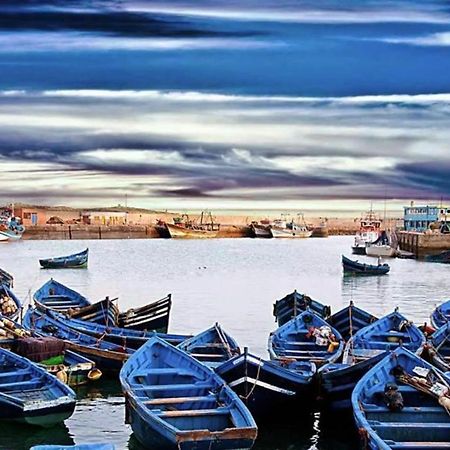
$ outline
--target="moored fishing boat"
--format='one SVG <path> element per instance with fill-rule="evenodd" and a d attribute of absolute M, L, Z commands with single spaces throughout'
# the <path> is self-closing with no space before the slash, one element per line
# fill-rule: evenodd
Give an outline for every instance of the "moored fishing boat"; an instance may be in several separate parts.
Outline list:
<path fill-rule="evenodd" d="M 22 309 L 22 304 L 18 297 L 14 293 L 7 285 L 3 284 L 4 285 L 0 285 L 0 314 L 15 321 L 19 316 Z"/>
<path fill-rule="evenodd" d="M 206 365 L 213 368 L 232 358 L 236 355 L 240 355 L 240 349 L 238 344 L 230 335 L 226 333 L 218 323 L 213 325 L 213 326 L 197 335 L 185 340 L 178 345 L 178 347 Z"/>
<path fill-rule="evenodd" d="M 450 300 L 443 302 L 442 304 L 435 308 L 431 315 L 431 322 L 434 327 L 438 329 L 448 322 L 449 322 L 450 318 Z"/>
<path fill-rule="evenodd" d="M 396 249 L 391 242 L 390 238 L 385 230 L 383 231 L 375 242 L 367 244 L 365 252 L 367 256 L 380 257 L 394 257 L 396 254 Z"/>
<path fill-rule="evenodd" d="M 253 233 L 253 237 L 258 238 L 273 238 L 270 225 L 270 221 L 265 221 L 268 223 L 262 223 L 252 222 L 250 226 L 251 232 Z"/>
<path fill-rule="evenodd" d="M 342 363 L 328 364 L 319 369 L 319 375 L 321 395 L 332 409 L 344 409 L 349 408 L 352 390 L 361 377 L 372 367 L 382 359 L 387 351 L 394 349 L 400 345 L 420 354 L 425 343 L 425 337 L 421 331 L 401 314 L 396 311 L 363 327 L 350 337 L 345 347 Z"/>
<path fill-rule="evenodd" d="M 297 420 L 299 412 L 308 412 L 312 403 L 312 383 L 316 368 L 314 363 L 303 361 L 276 361 L 269 361 L 253 355 L 245 348 L 243 354 L 235 356 L 217 367 L 216 371 L 239 396 L 257 420 L 284 421 L 288 418 Z M 278 412 L 274 416 L 274 411 Z"/>
<path fill-rule="evenodd" d="M 72 415 L 75 407 L 75 393 L 70 388 L 38 366 L 27 359 L 19 356 L 5 349 L 0 348 L 0 419 L 18 421 L 37 426 L 50 427 L 65 420 Z"/>
<path fill-rule="evenodd" d="M 158 338 L 154 337 L 136 352 L 126 363 L 120 373 L 120 379 L 126 400 L 126 416 L 138 441 L 147 449 L 193 449 L 204 450 L 227 449 L 243 449 L 252 447 L 257 435 L 257 427 L 249 411 L 236 395 L 217 374 L 182 350 L 176 348 Z"/>
<path fill-rule="evenodd" d="M 86 297 L 83 296 L 74 290 L 53 279 L 50 279 L 34 293 L 34 300 L 38 303 L 43 305 L 47 308 L 53 309 L 59 311 L 66 311 L 70 309 L 74 309 L 88 306 L 91 304 Z"/>
<path fill-rule="evenodd" d="M 0 215 L 0 241 L 6 242 L 9 241 L 17 241 L 21 239 L 23 234 L 25 231 L 25 227 L 20 223 L 20 219 L 12 216 L 8 216 Z"/>
<path fill-rule="evenodd" d="M 328 227 L 326 220 L 322 222 L 317 226 L 312 229 L 312 232 L 311 237 L 318 238 L 325 238 L 329 236 L 329 232 Z"/>
<path fill-rule="evenodd" d="M 0 347 L 5 348 L 28 359 L 44 368 L 48 372 L 56 376 L 62 381 L 72 387 L 83 385 L 100 379 L 102 374 L 100 370 L 95 367 L 95 363 L 87 358 L 70 350 L 65 348 L 64 342 L 55 338 L 48 338 L 40 337 L 15 322 L 0 315 Z"/>
<path fill-rule="evenodd" d="M 174 219 L 174 224 L 166 223 L 166 226 L 171 238 L 215 238 L 220 230 L 220 224 L 215 222 L 211 212 L 207 211 L 202 211 L 199 222 L 190 219 L 188 215 L 184 214 L 180 217 Z"/>
<path fill-rule="evenodd" d="M 280 219 L 274 220 L 271 226 L 271 233 L 274 238 L 307 238 L 311 236 L 312 232 L 308 228 L 302 214 L 299 214 L 297 222 L 294 222 L 294 220 L 286 221 L 284 218 Z"/>
<path fill-rule="evenodd" d="M 77 319 L 72 319 L 57 312 L 49 309 L 44 312 L 50 317 L 75 331 L 87 334 L 103 340 L 107 342 L 111 342 L 118 345 L 133 349 L 137 349 L 148 341 L 152 337 L 156 335 L 173 345 L 177 345 L 191 337 L 187 335 L 157 333 L 153 331 L 142 331 L 102 325 Z"/>
<path fill-rule="evenodd" d="M 42 268 L 47 269 L 72 268 L 86 268 L 88 264 L 88 260 L 89 250 L 87 249 L 83 251 L 75 254 L 66 256 L 49 258 L 45 259 L 39 259 L 39 262 Z"/>
<path fill-rule="evenodd" d="M 65 341 L 67 348 L 76 352 L 95 362 L 97 368 L 104 372 L 118 372 L 121 368 L 124 362 L 134 351 L 133 349 L 102 340 L 90 335 L 76 331 L 67 326 L 62 322 L 57 320 L 38 310 L 30 308 L 25 315 L 23 321 L 24 327 L 40 335 L 56 337 Z"/>
<path fill-rule="evenodd" d="M 300 292 L 295 291 L 276 301 L 273 306 L 273 313 L 279 326 L 282 326 L 294 317 L 306 310 L 309 309 L 323 318 L 329 317 L 331 313 L 331 308 L 315 300 L 304 294 L 299 293 Z"/>
<path fill-rule="evenodd" d="M 365 449 L 378 450 L 400 449 L 405 450 L 428 450 L 435 449 L 442 450 L 450 448 L 450 416 L 448 412 L 450 401 L 449 395 L 450 379 L 443 373 L 407 349 L 400 347 L 388 355 L 365 374 L 357 384 L 352 394 L 352 404 L 355 421 Z"/>
<path fill-rule="evenodd" d="M 357 233 L 354 238 L 354 243 L 352 247 L 352 253 L 357 254 L 366 255 L 366 246 L 377 240 L 380 234 L 381 220 L 374 212 L 371 208 L 360 220 L 360 227 Z"/>
<path fill-rule="evenodd" d="M 339 332 L 333 328 L 319 316 L 308 310 L 295 317 L 291 320 L 270 334 L 268 346 L 269 352 L 271 359 L 284 359 L 288 358 L 299 361 L 309 361 L 314 363 L 318 366 L 331 362 L 335 362 L 341 357 L 344 347 L 344 342 Z"/>
<path fill-rule="evenodd" d="M 347 341 L 361 329 L 378 320 L 378 318 L 354 305 L 352 300 L 349 305 L 331 316 L 326 320 L 329 324 L 339 331 L 345 341 Z"/>
<path fill-rule="evenodd" d="M 432 334 L 426 345 L 426 351 L 425 353 L 430 362 L 444 372 L 450 372 L 450 324 L 448 321 Z"/>
<path fill-rule="evenodd" d="M 365 360 L 385 351 L 392 350 L 399 346 L 401 346 L 419 354 L 422 352 L 425 341 L 425 337 L 421 330 L 404 316 L 397 310 L 381 318 L 357 332 L 347 343 L 345 349 L 343 357 L 343 362 L 347 364 L 354 364 L 359 361 Z"/>
<path fill-rule="evenodd" d="M 378 275 L 383 275 L 387 274 L 390 270 L 390 266 L 386 263 L 382 264 L 380 263 L 376 265 L 361 263 L 357 261 L 354 261 L 342 255 L 342 263 L 345 276 L 346 275 L 361 275 L 365 276 Z"/>
<path fill-rule="evenodd" d="M 171 294 L 154 302 L 138 307 L 131 308 L 121 313 L 116 305 L 117 298 L 111 299 L 108 297 L 94 304 L 68 311 L 71 317 L 108 326 L 123 328 L 132 330 L 149 331 L 153 331 L 161 333 L 167 333 L 169 322 L 172 303 Z"/>

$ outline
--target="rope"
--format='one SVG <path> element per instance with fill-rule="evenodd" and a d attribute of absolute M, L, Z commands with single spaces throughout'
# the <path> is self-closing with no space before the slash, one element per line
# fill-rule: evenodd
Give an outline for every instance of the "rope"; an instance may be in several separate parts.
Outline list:
<path fill-rule="evenodd" d="M 253 393 L 259 380 L 260 373 L 261 369 L 261 365 L 258 365 L 258 368 L 256 377 L 252 387 L 246 396 L 240 396 L 242 399 L 247 400 Z"/>

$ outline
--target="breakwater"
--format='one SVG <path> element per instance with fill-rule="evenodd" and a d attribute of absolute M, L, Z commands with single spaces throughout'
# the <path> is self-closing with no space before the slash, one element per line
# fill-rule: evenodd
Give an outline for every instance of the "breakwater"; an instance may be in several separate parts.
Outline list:
<path fill-rule="evenodd" d="M 160 235 L 154 225 L 103 225 L 60 224 L 56 225 L 44 225 L 28 226 L 22 238 L 28 240 L 66 240 L 89 239 L 147 239 L 160 238 Z M 237 220 L 235 223 L 225 224 L 221 225 L 217 238 L 240 238 L 253 237 L 249 226 L 245 222 L 240 224 Z M 338 219 L 332 219 L 328 221 L 328 235 L 352 235 L 356 233 L 359 223 L 352 220 Z M 311 229 L 318 225 L 315 220 L 311 222 Z"/>

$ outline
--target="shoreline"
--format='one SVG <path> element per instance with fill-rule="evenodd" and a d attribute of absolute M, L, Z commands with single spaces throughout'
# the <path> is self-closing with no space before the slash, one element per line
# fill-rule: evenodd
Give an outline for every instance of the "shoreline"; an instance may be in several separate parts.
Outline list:
<path fill-rule="evenodd" d="M 60 225 L 39 225 L 27 227 L 26 231 L 23 235 L 23 240 L 71 240 L 94 239 L 152 239 L 161 238 L 155 226 L 156 225 L 96 225 L 62 224 Z M 217 238 L 253 238 L 250 232 L 249 223 L 260 218 L 238 217 L 231 218 L 227 216 L 227 223 L 219 221 L 224 218 L 218 217 L 218 223 L 222 223 Z M 348 219 L 336 218 L 327 220 L 328 236 L 345 235 L 353 235 L 359 230 L 359 219 Z M 312 229 L 319 226 L 323 220 L 319 218 L 308 220 L 308 226 Z"/>

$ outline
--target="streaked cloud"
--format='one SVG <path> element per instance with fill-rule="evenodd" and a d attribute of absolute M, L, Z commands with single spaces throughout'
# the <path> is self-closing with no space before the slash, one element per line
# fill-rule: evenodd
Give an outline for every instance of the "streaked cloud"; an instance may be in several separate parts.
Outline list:
<path fill-rule="evenodd" d="M 448 94 L 412 96 L 369 96 L 342 98 L 318 98 L 271 96 L 262 97 L 193 92 L 65 90 L 61 91 L 5 91 L 0 94 L 0 158 L 4 175 L 0 181 L 1 192 L 18 199 L 46 199 L 73 202 L 77 197 L 104 202 L 106 198 L 137 197 L 142 204 L 175 207 L 178 200 L 200 208 L 203 204 L 256 204 L 266 207 L 282 206 L 294 201 L 333 198 L 352 200 L 364 198 L 405 198 L 442 195 L 449 187 L 442 168 L 450 165 L 450 103 Z M 424 160 L 427 170 L 422 176 L 414 175 Z"/>

